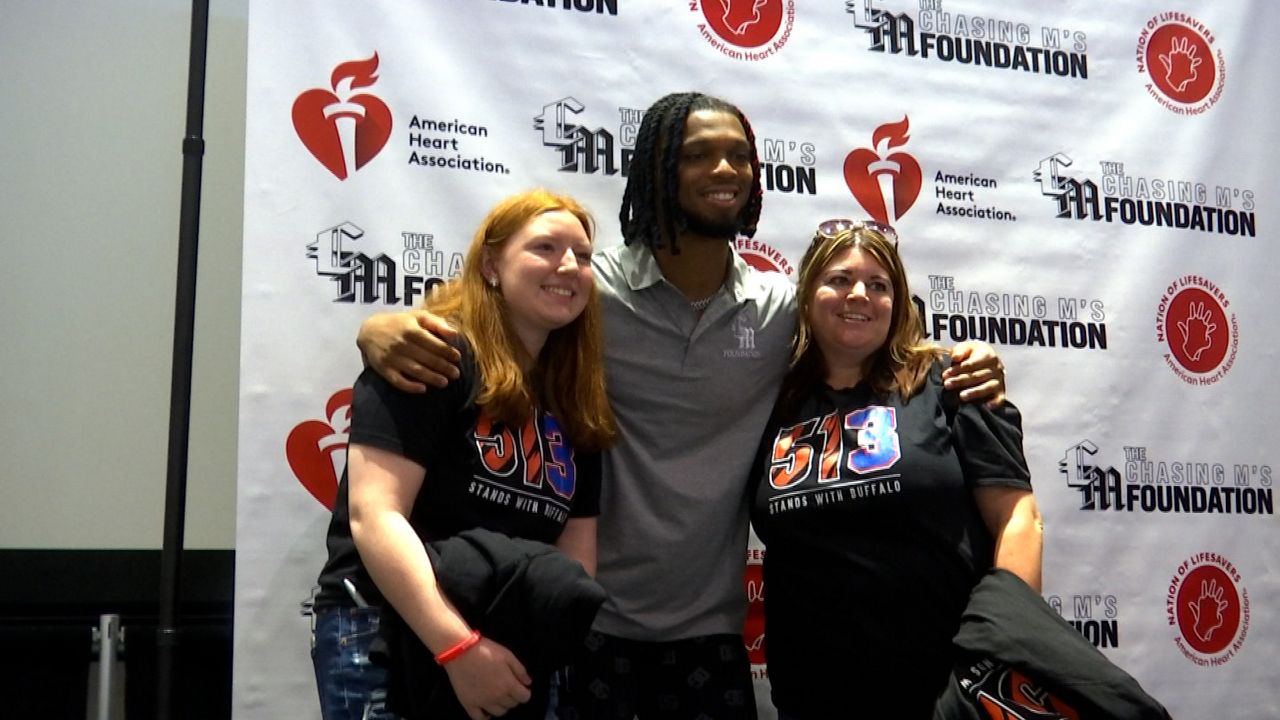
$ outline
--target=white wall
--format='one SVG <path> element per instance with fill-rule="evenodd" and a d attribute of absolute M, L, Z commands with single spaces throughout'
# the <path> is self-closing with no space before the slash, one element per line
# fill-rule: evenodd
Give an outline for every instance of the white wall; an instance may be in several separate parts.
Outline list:
<path fill-rule="evenodd" d="M 173 0 L 2 0 L 0 6 L 0 216 L 5 274 L 0 290 L 0 548 L 157 548 L 162 545 L 178 227 L 190 27 L 190 3 Z M 205 125 L 206 140 L 196 317 L 186 545 L 189 549 L 234 547 L 235 490 L 247 0 L 215 0 L 211 11 Z"/>

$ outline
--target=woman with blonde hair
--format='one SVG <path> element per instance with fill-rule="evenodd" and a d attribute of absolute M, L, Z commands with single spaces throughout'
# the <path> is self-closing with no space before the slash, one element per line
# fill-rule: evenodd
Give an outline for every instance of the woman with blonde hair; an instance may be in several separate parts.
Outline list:
<path fill-rule="evenodd" d="M 992 565 L 1010 570 L 1039 592 L 1041 569 L 1041 529 L 1023 452 L 1019 412 L 1010 404 L 961 403 L 941 383 L 947 353 L 925 342 L 891 227 L 840 220 L 822 223 L 802 261 L 797 288 L 798 314 L 790 369 L 761 446 L 752 501 L 752 524 L 765 545 L 766 651 L 773 698 L 781 719 L 797 720 L 862 717 L 931 718 L 935 698 L 948 680 L 954 654 L 950 644 L 974 584 Z"/>
<path fill-rule="evenodd" d="M 591 266 L 593 224 L 587 211 L 573 199 L 540 189 L 508 197 L 491 210 L 474 235 L 461 276 L 435 289 L 426 306 L 453 325 L 462 376 L 447 387 L 424 395 L 403 393 L 368 369 L 354 385 L 348 460 L 328 533 L 329 556 L 318 582 L 315 663 L 324 719 L 392 717 L 383 707 L 386 673 L 368 663 L 368 647 L 379 623 L 379 606 L 387 602 L 441 665 L 462 708 L 473 720 L 502 714 L 536 697 L 549 678 L 533 678 L 508 648 L 474 630 L 441 591 L 424 545 L 476 528 L 556 545 L 593 575 L 596 561 L 596 516 L 599 510 L 600 452 L 617 433 L 605 393 L 601 356 L 600 312 Z"/>

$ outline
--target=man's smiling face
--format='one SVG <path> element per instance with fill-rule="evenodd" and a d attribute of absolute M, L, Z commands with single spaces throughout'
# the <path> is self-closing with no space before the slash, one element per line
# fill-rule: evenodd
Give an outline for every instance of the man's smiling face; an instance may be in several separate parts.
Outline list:
<path fill-rule="evenodd" d="M 678 200 L 688 220 L 690 232 L 708 237 L 723 238 L 735 236 L 740 226 L 742 212 L 748 201 L 753 179 L 751 146 L 741 123 L 734 114 L 715 110 L 699 110 L 689 114 L 680 150 L 678 172 Z"/>

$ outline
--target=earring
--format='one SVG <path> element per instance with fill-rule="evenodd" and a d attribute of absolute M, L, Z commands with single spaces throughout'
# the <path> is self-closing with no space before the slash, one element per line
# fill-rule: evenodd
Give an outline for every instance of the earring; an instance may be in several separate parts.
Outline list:
<path fill-rule="evenodd" d="M 490 275 L 487 279 L 488 284 L 495 289 L 498 285 L 498 277 Z"/>

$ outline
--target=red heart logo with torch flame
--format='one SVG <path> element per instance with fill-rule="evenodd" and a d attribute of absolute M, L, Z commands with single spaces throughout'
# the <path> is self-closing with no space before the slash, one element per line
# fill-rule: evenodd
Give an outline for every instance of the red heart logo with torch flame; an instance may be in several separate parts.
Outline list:
<path fill-rule="evenodd" d="M 326 405 L 326 421 L 316 420 L 307 420 L 295 426 L 287 438 L 285 451 L 290 468 L 302 486 L 325 507 L 331 510 L 335 504 L 339 479 L 344 465 L 349 433 L 352 390 L 347 388 L 333 393 Z"/>
<path fill-rule="evenodd" d="M 901 122 L 882 125 L 873 132 L 873 148 L 858 148 L 849 153 L 844 162 L 843 171 L 846 183 L 855 199 L 872 218 L 883 224 L 892 225 L 908 211 L 919 195 L 922 183 L 921 169 L 914 157 L 905 152 L 887 152 L 908 142 L 909 119 L 905 116 Z M 892 200 L 892 206 L 886 203 L 887 198 Z"/>
<path fill-rule="evenodd" d="M 308 89 L 297 97 L 292 108 L 292 119 L 297 135 L 314 157 L 341 181 L 374 158 L 388 142 L 392 127 L 391 111 L 381 99 L 371 93 L 351 94 L 357 89 L 371 86 L 376 82 L 379 59 L 376 51 L 373 56 L 365 60 L 341 63 L 333 71 L 331 77 L 332 91 L 321 88 Z"/>

